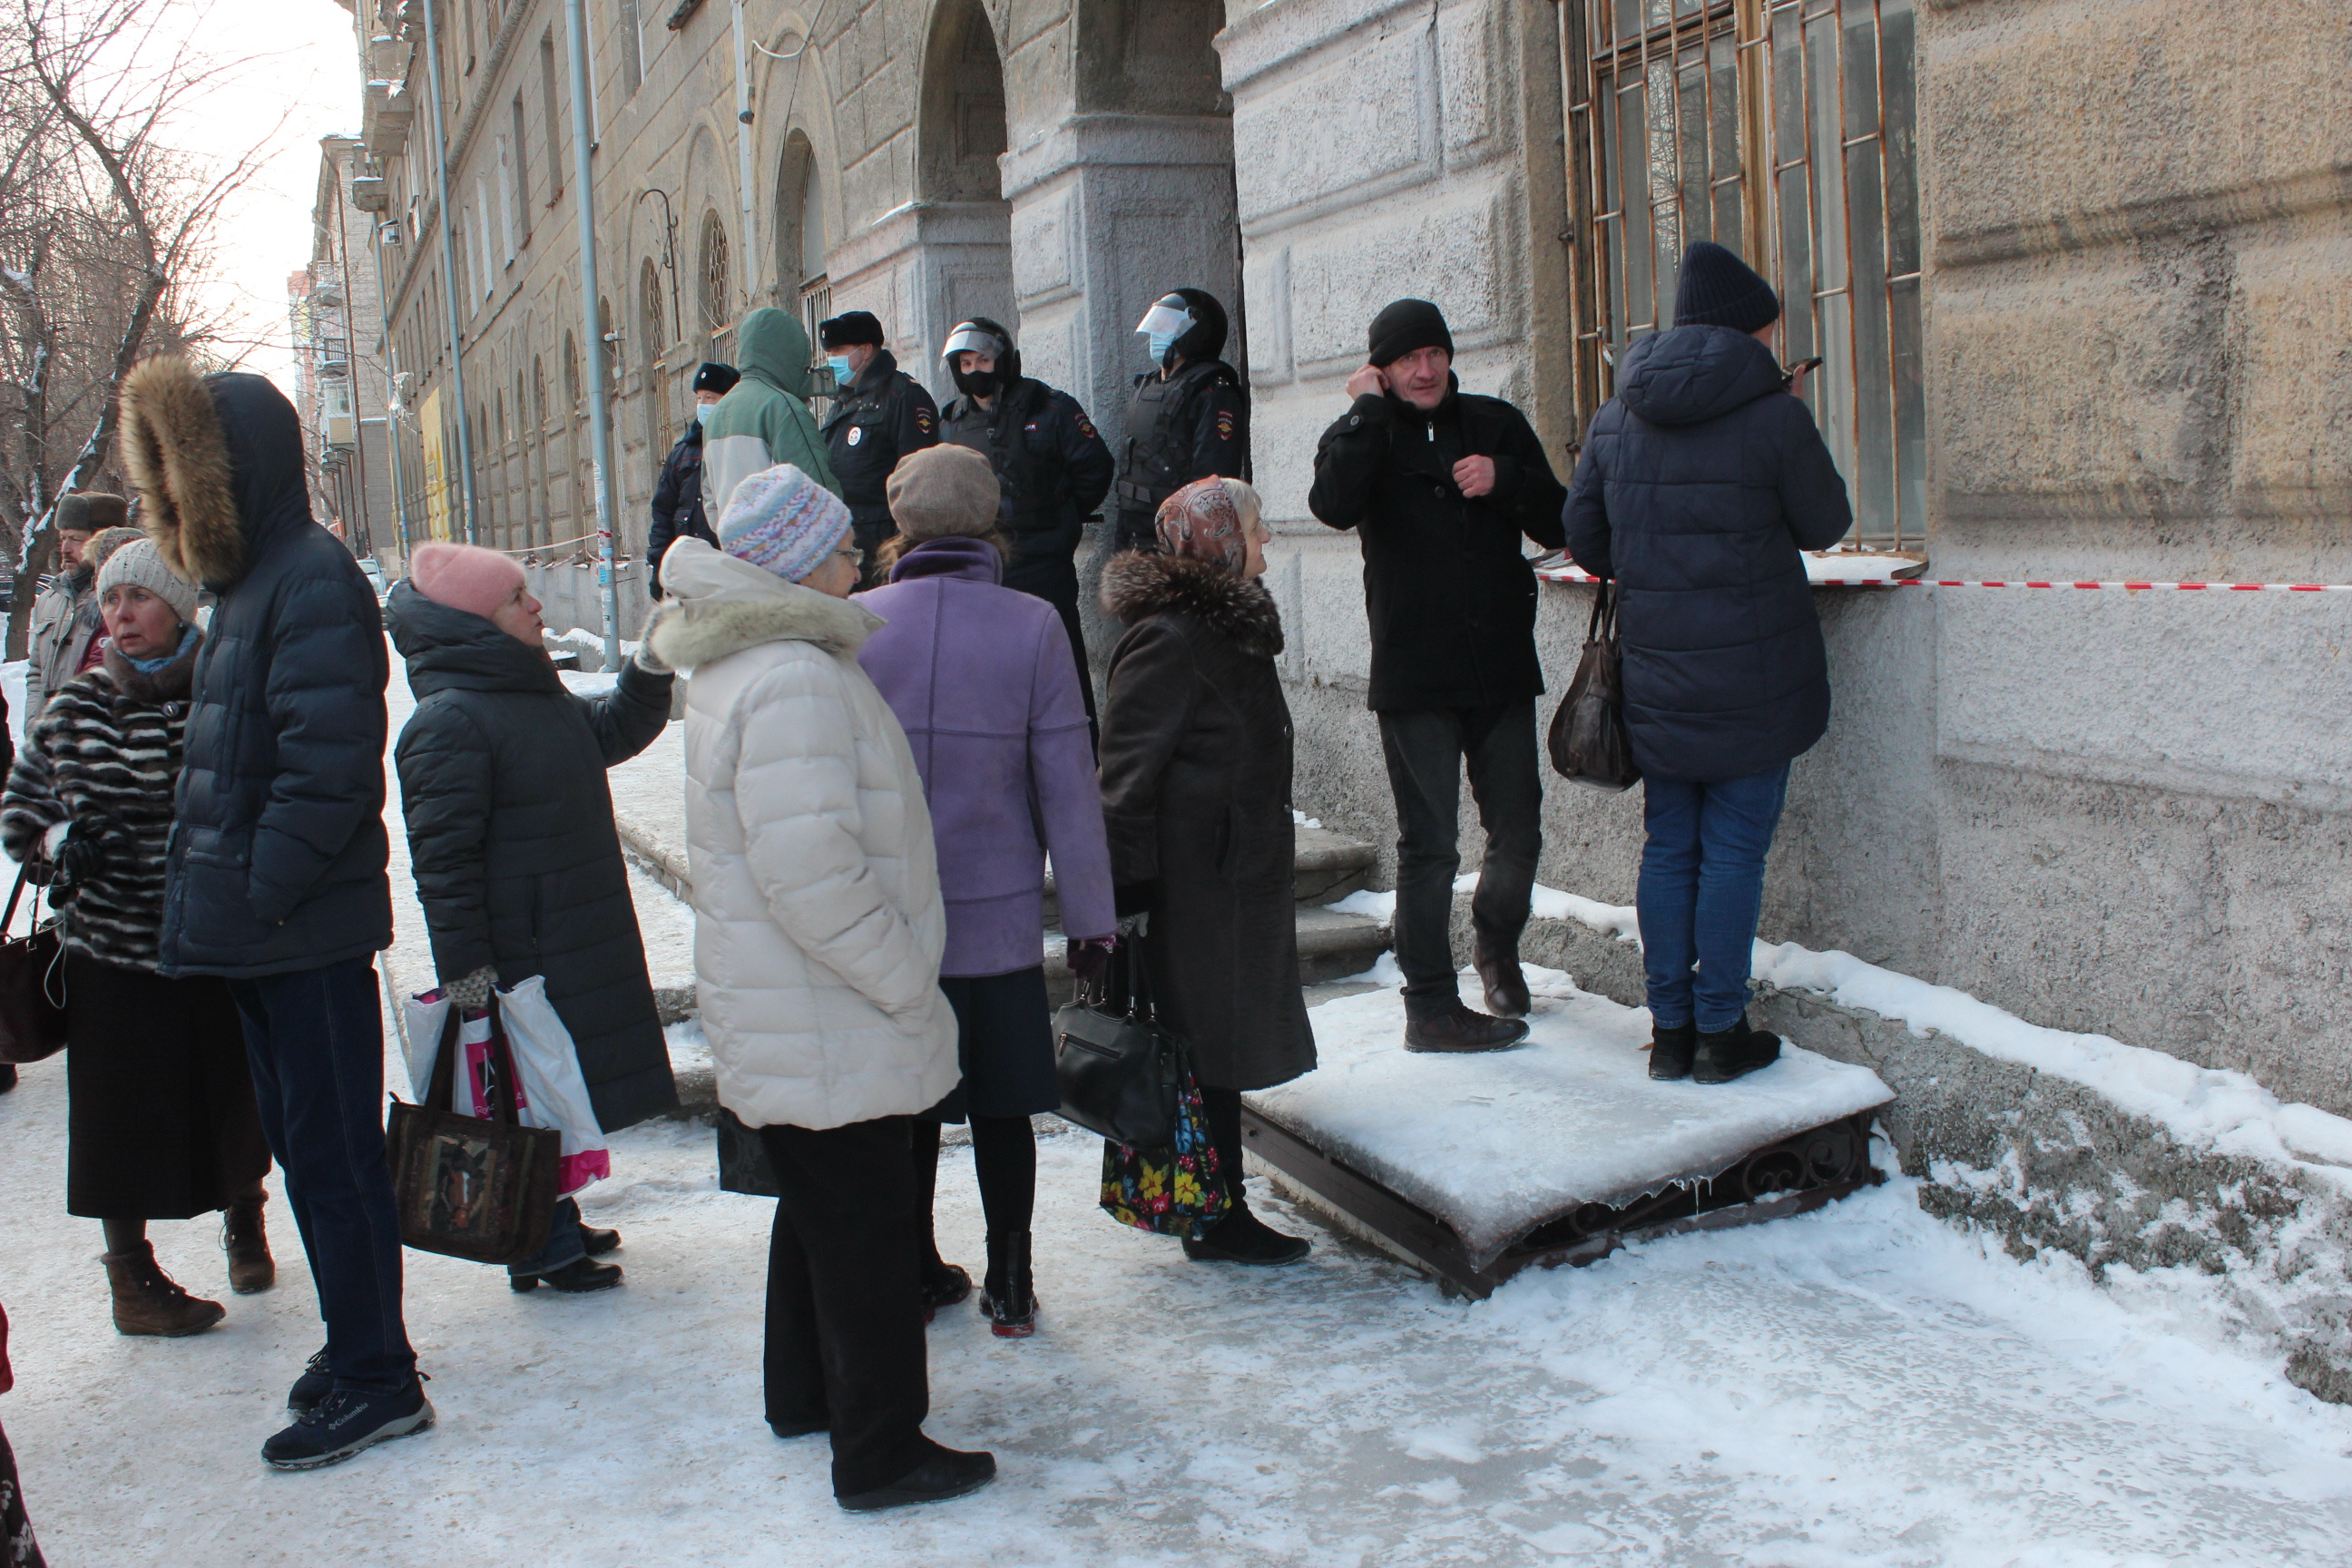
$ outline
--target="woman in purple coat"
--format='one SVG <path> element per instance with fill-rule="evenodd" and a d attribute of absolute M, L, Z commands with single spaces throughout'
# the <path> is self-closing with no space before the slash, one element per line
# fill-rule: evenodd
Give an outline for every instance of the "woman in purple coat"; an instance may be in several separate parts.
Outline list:
<path fill-rule="evenodd" d="M 999 1337 L 1025 1337 L 1034 1331 L 1030 1234 L 1035 1182 L 1035 1151 L 1029 1116 L 1059 1108 L 1041 942 L 1045 859 L 1049 849 L 1072 969 L 1090 973 L 1106 959 L 1117 921 L 1089 727 L 1071 646 L 1057 611 L 1048 602 L 1000 585 L 1004 557 L 993 536 L 999 486 L 986 457 L 970 448 L 943 444 L 903 458 L 886 482 L 886 500 L 900 533 L 887 584 L 857 597 L 887 623 L 866 642 L 858 659 L 899 719 L 926 784 L 949 926 L 940 983 L 958 1016 L 962 1084 L 930 1119 L 918 1119 L 916 1156 L 926 1194 L 935 1188 L 940 1121 L 970 1120 L 989 1241 L 981 1305 Z M 926 1302 L 935 1309 L 961 1300 L 971 1288 L 968 1273 L 940 1259 L 934 1240 L 922 1268 Z"/>

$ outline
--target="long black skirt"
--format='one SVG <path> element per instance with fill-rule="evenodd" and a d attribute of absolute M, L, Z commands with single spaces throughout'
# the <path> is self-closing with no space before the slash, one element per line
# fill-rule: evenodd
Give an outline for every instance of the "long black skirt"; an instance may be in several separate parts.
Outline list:
<path fill-rule="evenodd" d="M 940 984 L 958 1019 L 961 1084 L 929 1114 L 941 1121 L 962 1122 L 971 1115 L 997 1118 L 1026 1116 L 1058 1110 L 1060 1103 L 1047 996 L 1042 965 L 1004 974 L 975 977 L 942 977 Z"/>
<path fill-rule="evenodd" d="M 235 1194 L 268 1173 L 271 1161 L 257 1114 L 241 1024 L 226 982 L 215 977 L 168 978 L 68 952 L 66 959 L 69 1144 L 67 1207 L 74 1215 L 104 1219 L 179 1219 L 223 1209 Z"/>

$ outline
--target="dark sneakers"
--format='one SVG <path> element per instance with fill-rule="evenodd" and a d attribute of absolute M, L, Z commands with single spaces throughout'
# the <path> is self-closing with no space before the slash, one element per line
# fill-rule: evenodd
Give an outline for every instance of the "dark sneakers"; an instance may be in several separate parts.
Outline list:
<path fill-rule="evenodd" d="M 423 1390 L 421 1378 L 414 1378 L 401 1390 L 389 1394 L 346 1390 L 331 1390 L 310 1413 L 264 1444 L 261 1457 L 273 1467 L 282 1470 L 309 1470 L 344 1462 L 370 1446 L 420 1432 L 433 1426 L 436 1415 Z"/>
<path fill-rule="evenodd" d="M 301 1375 L 293 1384 L 287 1397 L 287 1409 L 298 1418 L 309 1415 L 332 1391 L 333 1378 L 329 1363 L 327 1348 L 322 1348 L 310 1358 Z"/>
<path fill-rule="evenodd" d="M 1702 1084 L 1723 1084 L 1769 1066 L 1780 1058 L 1780 1040 L 1776 1035 L 1753 1029 L 1743 1016 L 1730 1029 L 1697 1034 L 1691 1070 L 1694 1081 Z"/>
<path fill-rule="evenodd" d="M 1423 1017 L 1408 1014 L 1404 1047 L 1410 1053 L 1476 1053 L 1508 1049 L 1523 1042 L 1528 1034 L 1528 1026 L 1521 1020 L 1487 1016 L 1457 1003 L 1448 1011 Z"/>
<path fill-rule="evenodd" d="M 931 1456 L 897 1481 L 873 1490 L 837 1498 L 838 1505 L 845 1510 L 865 1512 L 948 1500 L 974 1492 L 996 1479 L 997 1468 L 992 1453 L 953 1451 L 926 1439 Z"/>
<path fill-rule="evenodd" d="M 1522 1019 L 1530 1012 L 1531 1000 L 1521 965 L 1515 953 L 1507 956 L 1478 954 L 1474 963 L 1483 984 L 1485 999 L 1488 1011 L 1501 1019 Z"/>
<path fill-rule="evenodd" d="M 587 1293 L 614 1288 L 623 1284 L 625 1271 L 617 1265 L 599 1264 L 584 1255 L 560 1268 L 540 1274 L 512 1274 L 509 1275 L 510 1289 L 519 1293 L 529 1292 L 543 1282 L 561 1293 Z"/>
<path fill-rule="evenodd" d="M 1181 1242 L 1187 1258 L 1194 1261 L 1217 1261 L 1264 1267 L 1292 1265 L 1308 1257 L 1312 1246 L 1307 1239 L 1277 1233 L 1257 1217 L 1244 1203 L 1239 1203 L 1201 1238 L 1187 1237 Z"/>
<path fill-rule="evenodd" d="M 1690 1076 L 1694 1053 L 1698 1037 L 1695 1024 L 1671 1027 L 1654 1027 L 1647 1075 L 1653 1079 L 1665 1081 L 1683 1079 Z"/>

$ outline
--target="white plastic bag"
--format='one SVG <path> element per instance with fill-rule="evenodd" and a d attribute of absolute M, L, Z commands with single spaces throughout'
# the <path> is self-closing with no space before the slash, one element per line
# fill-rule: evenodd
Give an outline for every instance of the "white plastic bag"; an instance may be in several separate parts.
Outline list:
<path fill-rule="evenodd" d="M 499 1011 L 519 1077 L 518 1109 L 522 1125 L 557 1130 L 562 1135 L 559 1192 L 567 1194 L 610 1175 L 610 1159 L 570 1035 L 546 996 L 543 977 L 535 976 L 498 991 Z M 429 1088 L 450 1003 L 438 988 L 405 1000 L 405 1056 L 413 1093 L 421 1104 Z M 459 1031 L 462 1073 L 456 1075 L 455 1109 L 461 1114 L 488 1117 L 493 1114 L 488 1099 L 488 1020 L 487 1015 L 464 1019 Z"/>

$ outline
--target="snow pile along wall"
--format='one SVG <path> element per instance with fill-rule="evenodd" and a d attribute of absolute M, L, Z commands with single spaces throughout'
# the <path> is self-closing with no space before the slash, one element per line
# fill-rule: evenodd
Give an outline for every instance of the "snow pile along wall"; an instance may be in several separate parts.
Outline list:
<path fill-rule="evenodd" d="M 2246 1074 L 2200 1068 L 2159 1051 L 2033 1025 L 1975 998 L 1834 952 L 1759 942 L 1755 958 L 1757 1021 L 1812 1052 L 1874 1068 L 1898 1096 L 1882 1116 L 1906 1173 L 1924 1178 L 1919 1202 L 1930 1214 L 1992 1231 L 2021 1258 L 2049 1247 L 2075 1257 L 2101 1279 L 2114 1271 L 2189 1270 L 2237 1331 L 2276 1348 L 2292 1380 L 2323 1398 L 2352 1405 L 2352 1121 L 2305 1104 L 2283 1103 Z M 1539 888 L 1523 958 L 1570 971 L 1579 986 L 1635 1007 L 1643 1002 L 1641 954 L 1633 910 Z M 1457 951 L 1469 951 L 1467 898 L 1455 910 Z"/>

